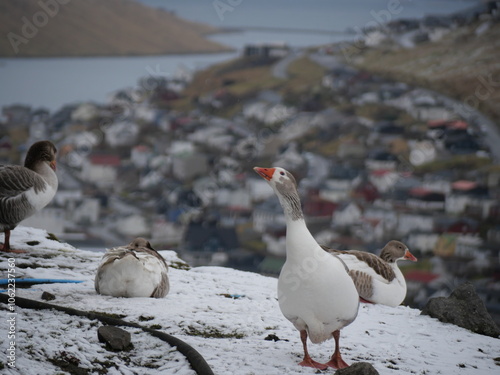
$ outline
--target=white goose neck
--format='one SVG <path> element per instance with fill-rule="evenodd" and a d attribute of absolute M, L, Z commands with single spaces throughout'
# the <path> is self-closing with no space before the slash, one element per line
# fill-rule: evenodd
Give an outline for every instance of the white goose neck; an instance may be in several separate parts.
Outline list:
<path fill-rule="evenodd" d="M 302 211 L 300 199 L 296 190 L 294 191 L 284 191 L 277 188 L 278 194 L 277 194 L 281 205 L 283 209 L 285 217 L 287 222 L 292 221 L 304 221 L 303 213 Z"/>
<path fill-rule="evenodd" d="M 55 172 L 48 164 L 44 162 L 41 162 L 37 164 L 33 170 L 41 176 L 42 176 L 45 181 L 54 189 L 57 189 L 58 185 L 58 180 L 57 176 Z"/>

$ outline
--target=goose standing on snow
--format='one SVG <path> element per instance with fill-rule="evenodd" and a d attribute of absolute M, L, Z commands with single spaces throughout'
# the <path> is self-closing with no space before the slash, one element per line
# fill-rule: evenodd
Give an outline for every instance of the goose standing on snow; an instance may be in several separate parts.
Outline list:
<path fill-rule="evenodd" d="M 402 260 L 406 260 L 417 261 L 417 258 L 412 255 L 407 246 L 398 241 L 392 240 L 386 244 L 381 251 L 380 256 L 367 252 L 355 250 L 340 251 L 322 247 L 327 251 L 340 257 L 345 263 L 349 269 L 349 274 L 353 279 L 361 299 L 368 302 L 396 307 L 402 303 L 406 295 L 407 290 L 404 276 L 397 265 L 397 261 Z"/>
<path fill-rule="evenodd" d="M 0 165 L 0 230 L 4 232 L 5 236 L 4 242 L 2 250 L 8 252 L 17 252 L 10 247 L 10 233 L 19 223 L 47 205 L 53 198 L 57 190 L 58 184 L 57 176 L 55 172 L 56 168 L 56 156 L 57 150 L 53 143 L 49 141 L 40 141 L 33 144 L 28 151 L 25 161 L 24 166 L 6 165 Z"/>
<path fill-rule="evenodd" d="M 255 167 L 254 170 L 269 183 L 278 197 L 285 214 L 286 222 L 286 260 L 281 271 L 278 282 L 278 299 L 280 308 L 284 316 L 299 330 L 304 352 L 304 357 L 300 365 L 319 369 L 348 367 L 341 357 L 339 341 L 340 329 L 351 323 L 357 316 L 359 304 L 359 296 L 343 262 L 337 257 L 324 251 L 310 233 L 305 223 L 295 180 L 292 174 L 282 168 L 261 168 Z M 311 359 L 307 347 L 307 340 L 308 336 L 313 343 L 320 343 L 333 337 L 335 341 L 335 350 L 329 362 L 322 364 Z"/>
<path fill-rule="evenodd" d="M 95 280 L 95 290 L 100 294 L 118 297 L 144 297 L 163 298 L 168 294 L 169 290 L 168 267 L 163 257 L 155 250 L 151 246 L 148 240 L 139 237 L 126 246 L 109 249 L 104 255 L 98 268 Z"/>

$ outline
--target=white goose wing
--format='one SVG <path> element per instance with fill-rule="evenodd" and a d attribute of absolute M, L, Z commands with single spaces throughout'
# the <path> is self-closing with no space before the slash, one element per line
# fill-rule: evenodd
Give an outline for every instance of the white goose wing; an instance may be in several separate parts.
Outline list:
<path fill-rule="evenodd" d="M 136 257 L 142 262 L 145 272 L 149 272 L 150 276 L 154 279 L 154 283 L 156 286 L 151 296 L 151 297 L 158 298 L 164 297 L 169 291 L 169 282 L 167 274 L 168 267 L 166 263 L 159 253 L 153 250 L 147 252 L 142 251 L 135 253 Z"/>
<path fill-rule="evenodd" d="M 356 271 L 364 273 L 379 281 L 388 284 L 397 277 L 392 267 L 386 262 L 376 255 L 368 252 L 355 250 L 346 250 L 346 251 L 331 249 L 322 245 L 324 250 L 342 259 L 350 271 Z"/>
<path fill-rule="evenodd" d="M 0 222 L 12 224 L 16 224 L 36 211 L 39 207 L 35 198 L 37 194 L 41 194 L 46 190 L 47 185 L 44 179 L 37 173 L 27 168 L 19 166 L 8 166 L 0 165 Z"/>

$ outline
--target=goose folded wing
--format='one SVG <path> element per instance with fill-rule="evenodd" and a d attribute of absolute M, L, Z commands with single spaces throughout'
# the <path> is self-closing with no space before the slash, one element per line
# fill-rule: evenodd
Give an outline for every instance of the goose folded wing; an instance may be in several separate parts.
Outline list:
<path fill-rule="evenodd" d="M 35 193 L 37 193 L 45 189 L 45 182 L 41 176 L 34 172 L 26 168 L 18 166 L 0 166 L 0 198 L 3 199 L 16 198 L 33 189 Z"/>
<path fill-rule="evenodd" d="M 346 250 L 346 251 L 331 249 L 322 245 L 324 250 L 340 257 L 343 259 L 347 266 L 351 271 L 356 270 L 357 272 L 366 274 L 379 281 L 388 284 L 396 277 L 394 270 L 390 267 L 388 263 L 384 261 L 379 257 L 373 254 L 362 251 L 354 250 Z"/>

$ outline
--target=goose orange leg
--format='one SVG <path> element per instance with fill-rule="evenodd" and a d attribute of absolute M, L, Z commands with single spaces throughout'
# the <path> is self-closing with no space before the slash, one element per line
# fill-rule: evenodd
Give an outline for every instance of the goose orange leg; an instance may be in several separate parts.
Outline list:
<path fill-rule="evenodd" d="M 341 331 L 337 330 L 332 333 L 335 341 L 335 350 L 329 362 L 325 364 L 333 368 L 339 369 L 349 367 L 349 366 L 342 358 L 340 352 L 340 347 L 339 342 L 340 332 Z"/>
<path fill-rule="evenodd" d="M 26 253 L 26 251 L 22 250 L 17 250 L 11 249 L 10 244 L 10 230 L 6 229 L 4 232 L 5 236 L 4 244 L 3 244 L 2 248 L 0 248 L 1 251 L 15 253 Z"/>
<path fill-rule="evenodd" d="M 1 250 L 6 252 L 10 252 L 10 230 L 6 229 L 5 228 L 4 235 L 4 243 Z"/>
<path fill-rule="evenodd" d="M 320 370 L 324 370 L 328 368 L 328 366 L 324 364 L 322 364 L 311 359 L 308 352 L 307 347 L 307 339 L 308 335 L 306 330 L 302 330 L 301 332 L 300 330 L 300 335 L 303 346 L 304 352 L 304 356 L 303 361 L 299 363 L 300 366 L 309 367 L 315 368 Z"/>

